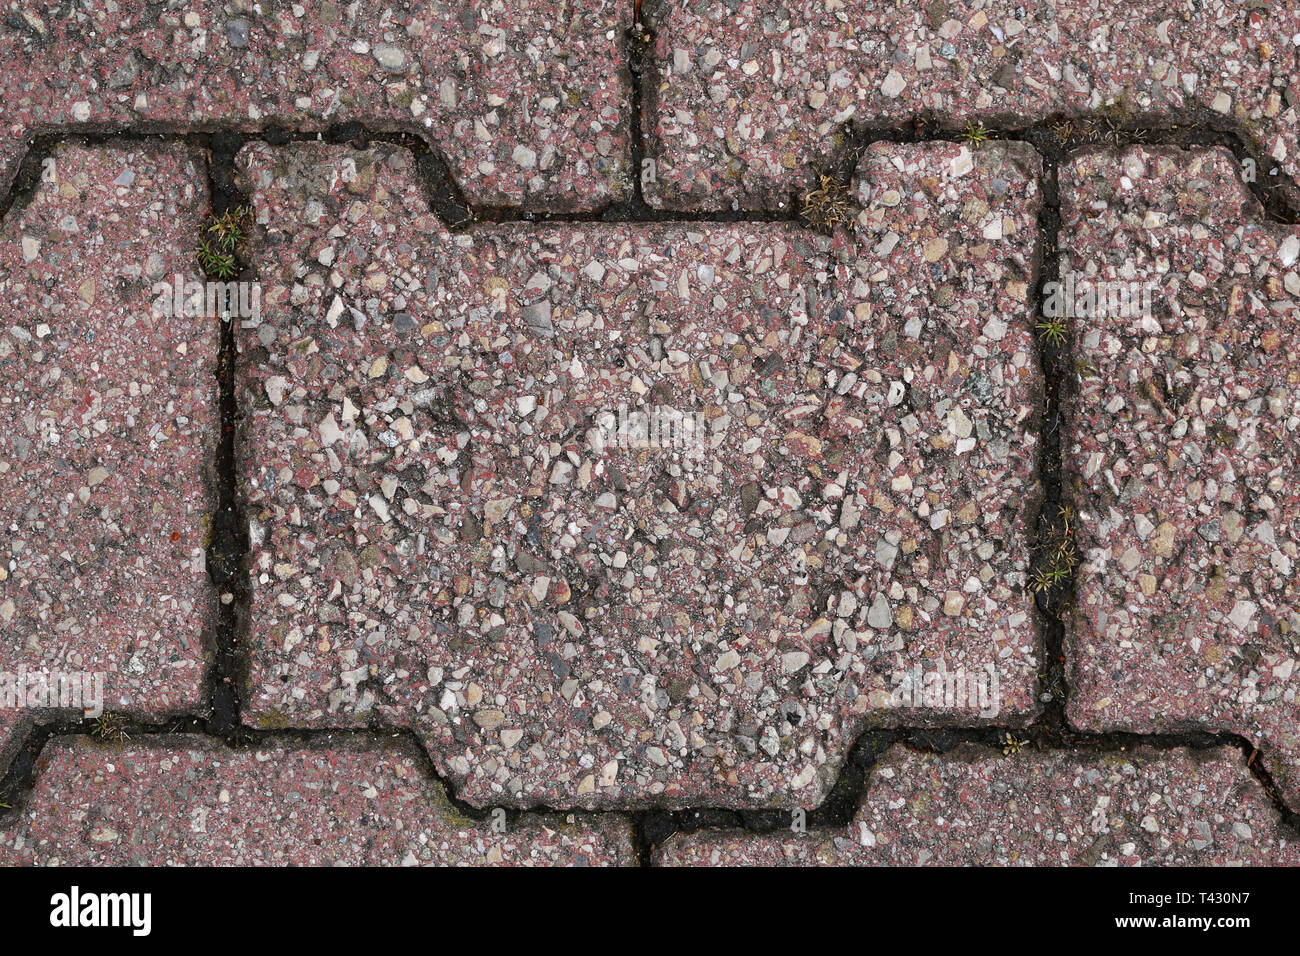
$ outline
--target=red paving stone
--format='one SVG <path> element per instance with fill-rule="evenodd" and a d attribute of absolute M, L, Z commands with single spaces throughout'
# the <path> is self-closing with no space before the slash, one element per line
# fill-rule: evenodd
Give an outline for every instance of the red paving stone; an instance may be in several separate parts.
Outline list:
<path fill-rule="evenodd" d="M 959 128 L 968 122 L 1008 125 L 1042 122 L 1056 114 L 1075 116 L 1118 102 L 1141 116 L 1164 117 L 1187 114 L 1230 123 L 1291 178 L 1300 170 L 1300 65 L 1300 6 L 1239 0 L 1177 5 L 1126 4 L 1105 6 L 1073 0 L 1008 0 L 916 3 L 762 0 L 724 4 L 715 0 L 684 0 L 646 5 L 655 38 L 646 129 L 657 180 L 646 188 L 650 203 L 670 208 L 774 207 L 808 184 L 810 168 L 840 155 L 844 123 L 895 125 L 925 112 Z"/>
<path fill-rule="evenodd" d="M 888 751 L 870 773 L 867 792 L 850 825 L 844 829 L 793 834 L 748 834 L 719 831 L 672 837 L 655 856 L 659 865 L 1077 866 L 1300 865 L 1300 845 L 1280 824 L 1279 815 L 1237 751 L 1226 747 L 1205 751 L 1140 749 L 1120 754 L 1021 753 L 1010 757 L 971 744 L 942 755 L 919 753 L 899 746 Z"/>
<path fill-rule="evenodd" d="M 424 865 L 632 865 L 636 863 L 629 822 L 613 814 L 586 821 L 557 815 L 502 822 L 506 832 L 495 832 L 492 819 L 472 820 L 457 810 L 408 745 L 327 740 L 311 747 L 249 747 L 233 750 L 203 738 L 158 737 L 118 746 L 97 744 L 82 738 L 58 738 L 45 746 L 37 785 L 0 836 L 0 865 L 172 866 L 177 865 L 411 866 Z"/>
<path fill-rule="evenodd" d="M 418 729 L 461 796 L 478 804 L 615 806 L 635 804 L 813 805 L 822 799 L 863 720 L 1022 721 L 1035 712 L 1036 638 L 1027 594 L 1025 532 L 1034 497 L 1034 436 L 1025 429 L 1040 391 L 1026 306 L 1036 201 L 1031 152 L 924 145 L 878 149 L 864 163 L 864 229 L 832 240 L 786 224 L 493 226 L 452 238 L 427 213 L 403 151 L 296 147 L 245 151 L 246 179 L 267 238 L 256 263 L 266 283 L 264 321 L 243 324 L 243 402 L 251 413 L 242 466 L 253 525 L 252 716 L 261 726 L 359 724 L 379 717 Z M 915 700 L 925 711 L 898 717 L 890 703 L 894 675 L 912 670 L 968 672 L 989 682 L 982 700 Z M 620 408 L 701 416 L 696 433 L 624 442 L 616 435 Z M 927 306 L 908 291 L 941 287 L 944 306 Z M 917 190 L 916 206 L 899 206 L 898 190 Z"/>
<path fill-rule="evenodd" d="M 854 586 L 858 616 L 836 612 L 865 634 L 892 618 L 880 643 L 890 666 L 872 658 L 872 648 L 843 644 L 848 666 L 868 696 L 891 692 L 893 675 L 919 667 L 924 682 L 943 671 L 985 681 L 996 702 L 981 716 L 1006 724 L 1023 723 L 1038 712 L 1039 629 L 1028 589 L 1028 530 L 1036 519 L 1039 497 L 1036 426 L 1042 387 L 1028 303 L 1035 280 L 1040 163 L 1034 151 L 1018 145 L 988 145 L 973 151 L 962 144 L 878 145 L 869 148 L 859 165 L 855 194 L 863 209 L 840 266 L 838 300 L 853 319 L 838 330 L 834 360 L 845 374 L 860 377 L 844 394 L 863 398 L 843 410 L 873 425 L 860 435 L 839 522 L 849 540 L 826 557 Z M 942 722 L 971 723 L 972 707 L 932 706 L 928 700 L 915 700 Z M 888 473 L 872 483 L 861 477 L 871 460 L 883 460 Z M 910 710 L 885 722 L 913 723 L 920 713 Z"/>
<path fill-rule="evenodd" d="M 579 209 L 598 207 L 628 192 L 628 92 L 622 52 L 626 5 L 608 0 L 587 0 L 577 5 L 549 0 L 521 6 L 486 2 L 372 5 L 315 0 L 270 6 L 261 14 L 212 0 L 163 3 L 121 0 L 112 6 L 66 13 L 8 2 L 0 19 L 0 59 L 11 65 L 0 79 L 0 183 L 10 183 L 28 136 L 126 126 L 192 130 L 216 125 L 256 131 L 274 125 L 309 131 L 354 121 L 375 129 L 415 131 L 444 155 L 454 177 L 472 203 Z"/>
<path fill-rule="evenodd" d="M 1259 206 L 1240 184 L 1227 152 L 1136 149 L 1082 156 L 1062 170 L 1062 270 L 1100 281 L 1152 284 L 1151 308 L 1074 320 L 1078 386 L 1067 401 L 1066 486 L 1079 513 L 1080 543 L 1085 553 L 1070 636 L 1070 720 L 1088 729 L 1171 730 L 1193 725 L 1237 731 L 1256 742 L 1289 799 L 1300 804 L 1300 705 L 1296 692 L 1300 611 L 1294 567 L 1300 542 L 1297 435 L 1300 424 L 1300 340 L 1297 336 L 1300 228 L 1264 221 Z"/>
<path fill-rule="evenodd" d="M 145 717 L 200 709 L 213 601 L 204 565 L 211 510 L 210 484 L 216 429 L 218 319 L 164 317 L 154 313 L 153 283 L 196 279 L 191 248 L 207 204 L 204 169 L 197 155 L 177 147 L 59 150 L 53 155 L 47 180 L 24 208 L 11 210 L 0 234 L 0 522 L 0 670 L 10 675 L 100 671 L 105 707 Z M 28 707 L 4 717 L 4 734 L 49 710 Z M 11 751 L 15 741 L 4 740 L 0 751 Z"/>

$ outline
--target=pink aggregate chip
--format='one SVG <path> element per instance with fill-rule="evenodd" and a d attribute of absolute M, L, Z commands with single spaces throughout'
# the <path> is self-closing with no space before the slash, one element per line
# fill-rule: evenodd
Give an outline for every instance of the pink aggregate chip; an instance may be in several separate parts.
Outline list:
<path fill-rule="evenodd" d="M 217 319 L 155 316 L 153 283 L 196 280 L 191 249 L 207 204 L 201 161 L 185 148 L 60 149 L 50 156 L 43 182 L 27 205 L 11 209 L 0 233 L 0 520 L 6 536 L 0 550 L 0 670 L 12 676 L 75 672 L 102 673 L 104 707 L 145 717 L 196 711 L 200 706 L 213 599 L 205 572 L 211 464 L 217 428 Z M 19 712 L 4 711 L 2 753 L 16 744 L 10 732 L 37 714 L 50 715 L 28 696 Z"/>
<path fill-rule="evenodd" d="M 458 812 L 409 745 L 369 745 L 344 740 L 305 747 L 273 746 L 232 750 L 209 740 L 166 736 L 114 748 L 75 738 L 56 738 L 42 752 L 38 782 L 10 825 L 0 832 L 0 865 L 162 866 L 335 865 L 635 865 L 630 824 L 611 815 L 592 820 L 550 815 L 507 826 L 505 833 L 493 832 L 491 818 L 477 822 Z"/>
<path fill-rule="evenodd" d="M 843 148 L 843 123 L 891 125 L 927 113 L 947 122 L 1036 123 L 1060 114 L 1075 116 L 1120 101 L 1139 116 L 1195 116 L 1234 127 L 1292 178 L 1300 171 L 1300 66 L 1300 5 L 1233 0 L 1174 5 L 1100 4 L 1078 0 L 948 0 L 911 4 L 868 0 L 846 4 L 809 0 L 686 0 L 646 4 L 655 38 L 646 121 L 647 155 L 656 161 L 656 182 L 646 187 L 650 203 L 673 208 L 773 207 L 806 186 L 810 167 L 830 162 Z"/>
<path fill-rule="evenodd" d="M 359 122 L 374 130 L 408 130 L 424 137 L 445 157 L 453 175 L 472 203 L 542 208 L 596 209 L 628 192 L 628 96 L 622 52 L 625 6 L 612 0 L 587 0 L 577 5 L 547 0 L 522 5 L 490 2 L 350 3 L 319 0 L 274 5 L 267 14 L 214 0 L 118 0 L 111 12 L 103 4 L 66 14 L 11 2 L 0 24 L 0 58 L 8 65 L 0 81 L 0 184 L 11 182 L 28 136 L 121 127 L 190 130 L 224 126 L 253 131 L 277 124 L 291 129 L 321 130 L 338 123 Z"/>
<path fill-rule="evenodd" d="M 970 744 L 942 755 L 920 753 L 899 746 L 888 751 L 870 773 L 867 790 L 851 824 L 842 830 L 764 835 L 709 832 L 671 838 L 654 858 L 659 865 L 1073 866 L 1300 865 L 1300 846 L 1288 833 L 1265 792 L 1244 765 L 1241 753 L 1225 747 L 1208 751 L 1138 749 L 1124 754 L 1021 753 L 1009 758 Z"/>
<path fill-rule="evenodd" d="M 824 797 L 858 728 L 895 719 L 891 678 L 912 668 L 996 673 L 1000 696 L 983 715 L 964 700 L 916 700 L 924 720 L 1024 722 L 1036 712 L 1037 641 L 1027 593 L 1025 530 L 1037 504 L 1032 420 L 1040 391 L 1027 310 L 1038 202 L 1031 151 L 938 145 L 876 148 L 863 161 L 859 226 L 830 238 L 785 224 L 560 225 L 485 227 L 452 236 L 428 212 L 404 150 L 250 146 L 239 159 L 264 234 L 253 254 L 265 285 L 263 318 L 241 329 L 241 404 L 248 409 L 241 464 L 253 540 L 251 719 L 263 726 L 398 724 L 414 727 L 460 796 L 478 805 L 813 805 Z M 638 412 L 677 424 L 642 436 L 618 428 Z"/>
<path fill-rule="evenodd" d="M 1062 170 L 1062 273 L 1077 274 L 1076 293 L 1097 282 L 1151 285 L 1151 309 L 1132 308 L 1072 321 L 1079 382 L 1066 394 L 1065 487 L 1079 513 L 1080 545 L 1084 552 L 1069 640 L 1070 721 L 1081 728 L 1147 731 L 1208 727 L 1240 732 L 1256 742 L 1291 805 L 1300 805 L 1300 701 L 1295 690 L 1300 652 L 1300 599 L 1293 565 L 1300 560 L 1300 306 L 1300 228 L 1270 221 L 1239 181 L 1232 156 L 1224 151 L 1135 148 L 1080 156 Z"/>

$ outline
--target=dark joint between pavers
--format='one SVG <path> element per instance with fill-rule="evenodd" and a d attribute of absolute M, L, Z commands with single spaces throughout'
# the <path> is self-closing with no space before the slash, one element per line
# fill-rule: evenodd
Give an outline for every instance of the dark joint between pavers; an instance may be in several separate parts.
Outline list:
<path fill-rule="evenodd" d="M 1255 175 L 1240 180 L 1260 204 L 1267 219 L 1288 224 L 1300 224 L 1300 211 L 1294 198 L 1300 194 L 1300 186 L 1252 141 L 1239 123 L 1207 109 L 1158 114 L 1133 114 L 1113 105 L 1077 115 L 1057 113 L 1035 122 L 1009 117 L 989 125 L 923 113 L 887 125 L 846 121 L 833 136 L 834 158 L 812 166 L 810 179 L 815 180 L 819 174 L 829 174 L 848 187 L 864 152 L 875 143 L 913 144 L 933 142 L 966 143 L 973 148 L 985 143 L 1025 142 L 1038 152 L 1044 164 L 1044 194 L 1055 185 L 1055 170 L 1077 153 L 1100 150 L 1119 151 L 1135 146 L 1226 149 L 1234 155 L 1239 171 L 1249 163 Z M 1059 210 L 1059 203 L 1053 198 L 1050 205 Z"/>
<path fill-rule="evenodd" d="M 183 144 L 219 152 L 229 145 L 260 141 L 276 147 L 317 141 L 362 149 L 379 142 L 406 149 L 413 155 L 427 204 L 450 231 L 462 231 L 480 224 L 528 223 L 799 222 L 810 226 L 801 195 L 793 193 L 779 200 L 775 208 L 707 210 L 653 207 L 645 199 L 640 176 L 648 139 L 641 124 L 652 94 L 647 58 L 651 34 L 638 24 L 625 33 L 630 78 L 632 187 L 631 196 L 588 211 L 470 204 L 439 151 L 418 130 L 370 127 L 357 122 L 295 130 L 271 122 L 260 126 L 205 124 L 183 130 L 160 124 L 90 127 L 42 132 L 32 138 L 9 190 L 0 199 L 0 219 L 26 204 L 39 188 L 43 161 L 60 145 L 107 146 L 126 143 Z M 1252 146 L 1239 128 L 1216 113 L 1161 118 L 1164 123 L 1114 122 L 1110 114 L 1100 111 L 1076 117 L 1054 116 L 1034 124 L 956 125 L 923 114 L 892 125 L 846 124 L 837 134 L 836 158 L 809 168 L 810 184 L 827 175 L 848 187 L 860 156 L 872 143 L 966 142 L 1026 142 L 1037 150 L 1046 163 L 1085 149 L 1122 149 L 1133 145 L 1226 148 L 1240 163 L 1249 160 L 1257 171 L 1254 181 L 1244 182 L 1271 220 L 1300 224 L 1300 211 L 1292 202 L 1300 189 L 1273 161 Z M 1077 130 L 1062 139 L 1062 126 Z M 234 191 L 233 183 L 222 183 L 222 191 Z"/>
<path fill-rule="evenodd" d="M 596 810 L 538 805 L 522 808 L 477 806 L 460 799 L 449 782 L 442 777 L 418 735 L 408 728 L 287 728 L 267 729 L 239 726 L 229 733 L 216 733 L 210 720 L 186 714 L 150 723 L 107 712 L 101 718 L 55 721 L 34 726 L 0 782 L 0 825 L 6 817 L 20 813 L 37 780 L 40 755 L 49 741 L 60 737 L 83 736 L 116 753 L 138 741 L 153 739 L 184 746 L 187 737 L 216 742 L 234 749 L 283 747 L 305 749 L 326 748 L 349 742 L 378 743 L 397 740 L 406 744 L 427 778 L 441 788 L 449 805 L 464 818 L 483 823 L 502 812 L 509 827 L 528 822 L 583 822 L 608 817 L 629 821 L 640 864 L 649 866 L 653 852 L 673 835 L 712 831 L 766 835 L 791 832 L 793 816 L 789 809 L 702 807 L 666 810 L 637 804 L 624 808 Z M 851 824 L 854 814 L 869 793 L 871 769 L 885 752 L 895 745 L 940 756 L 966 744 L 986 748 L 991 759 L 1008 758 L 1021 751 L 1119 755 L 1136 749 L 1204 751 L 1227 747 L 1237 750 L 1274 805 L 1283 827 L 1300 840 L 1300 814 L 1289 809 L 1253 745 L 1241 735 L 1194 728 L 1175 733 L 1077 733 L 1070 731 L 1059 737 L 1035 728 L 874 728 L 859 735 L 829 795 L 819 806 L 805 810 L 802 822 L 810 839 L 838 833 Z"/>
<path fill-rule="evenodd" d="M 1051 150 L 1049 141 L 1034 145 L 1042 157 L 1042 200 L 1038 220 L 1038 280 L 1030 304 L 1036 335 L 1043 386 L 1038 452 L 1040 502 L 1030 539 L 1032 550 L 1029 586 L 1035 590 L 1034 607 L 1039 619 L 1041 637 L 1040 650 L 1039 693 L 1043 710 L 1033 726 L 1043 733 L 1060 738 L 1067 732 L 1066 708 L 1068 689 L 1066 675 L 1065 616 L 1072 592 L 1078 557 L 1070 525 L 1073 515 L 1063 497 L 1061 431 L 1061 391 L 1068 386 L 1068 332 L 1044 324 L 1042 307 L 1048 285 L 1060 280 L 1060 239 L 1061 221 L 1058 171 L 1066 156 Z"/>
<path fill-rule="evenodd" d="M 4 824 L 7 818 L 19 814 L 39 775 L 38 763 L 47 743 L 56 737 L 81 736 L 100 741 L 106 746 L 122 746 L 135 739 L 162 734 L 184 734 L 209 736 L 208 722 L 202 717 L 191 715 L 179 715 L 157 722 L 143 721 L 106 710 L 99 717 L 76 720 L 68 718 L 35 724 L 28 730 L 9 765 L 0 777 L 0 825 Z"/>
<path fill-rule="evenodd" d="M 756 209 L 741 208 L 705 211 L 651 206 L 644 197 L 644 177 L 648 162 L 652 169 L 655 159 L 646 155 L 649 138 L 645 131 L 645 115 L 653 113 L 656 95 L 655 72 L 651 51 L 655 35 L 645 21 L 642 0 L 635 0 L 631 25 L 624 32 L 625 68 L 628 80 L 629 110 L 629 153 L 632 191 L 629 198 L 610 204 L 598 212 L 577 215 L 541 216 L 526 213 L 522 216 L 511 210 L 479 210 L 480 221 L 584 221 L 626 223 L 683 222 L 735 223 L 740 222 L 803 222 L 799 197 L 793 193 L 779 202 L 776 208 Z"/>
<path fill-rule="evenodd" d="M 208 673 L 210 733 L 229 738 L 242 724 L 242 698 L 248 682 L 248 633 L 252 593 L 246 570 L 250 548 L 247 517 L 240 495 L 237 460 L 240 420 L 235 369 L 238 358 L 234 318 L 220 318 L 220 341 L 217 372 L 219 432 L 215 453 L 216 497 L 212 534 L 207 555 L 209 577 L 218 597 L 215 646 Z M 251 218 L 248 199 L 237 190 L 234 161 L 244 141 L 238 134 L 218 134 L 210 138 L 207 155 L 211 212 L 213 216 L 228 215 Z M 254 281 L 250 267 L 242 263 L 235 280 Z M 236 257 L 244 251 L 238 247 L 232 252 Z"/>
<path fill-rule="evenodd" d="M 9 815 L 18 816 L 35 786 L 40 772 L 39 762 L 46 745 L 57 738 L 82 737 L 94 742 L 112 755 L 143 741 L 183 747 L 189 743 L 218 744 L 237 750 L 268 748 L 323 750 L 346 744 L 403 745 L 419 766 L 425 778 L 439 787 L 449 807 L 459 816 L 479 823 L 503 817 L 508 827 L 527 822 L 550 824 L 593 822 L 600 817 L 633 818 L 633 813 L 620 810 L 593 810 L 539 805 L 522 808 L 490 806 L 479 807 L 460 799 L 451 785 L 441 776 L 417 734 L 409 729 L 377 726 L 341 728 L 257 728 L 238 724 L 227 731 L 218 729 L 212 720 L 188 714 L 157 721 L 139 720 L 107 710 L 98 718 L 56 720 L 34 726 L 27 735 L 18 753 L 0 780 L 0 826 Z"/>
<path fill-rule="evenodd" d="M 0 197 L 0 220 L 28 203 L 40 187 L 43 162 L 61 146 L 108 147 L 182 144 L 217 155 L 230 153 L 225 169 L 233 174 L 233 157 L 244 144 L 259 142 L 275 147 L 306 143 L 324 143 L 362 149 L 381 144 L 399 147 L 412 155 L 426 204 L 449 231 L 460 232 L 490 224 L 709 222 L 797 222 L 800 215 L 794 198 L 777 210 L 736 210 L 710 211 L 659 209 L 649 206 L 642 197 L 639 174 L 631 197 L 593 209 L 578 211 L 469 203 L 441 154 L 418 133 L 406 130 L 379 129 L 352 122 L 321 129 L 291 129 L 271 123 L 254 129 L 239 126 L 216 126 L 184 131 L 147 125 L 65 130 L 35 135 L 30 141 L 9 190 Z M 217 178 L 213 198 L 238 193 L 232 180 Z M 641 150 L 638 135 L 634 153 L 639 171 Z"/>
<path fill-rule="evenodd" d="M 1121 755 L 1139 748 L 1158 752 L 1179 749 L 1201 752 L 1223 748 L 1239 749 L 1246 764 L 1278 812 L 1280 826 L 1294 839 L 1300 839 L 1300 814 L 1286 805 L 1273 778 L 1263 767 L 1257 749 L 1240 734 L 1197 729 L 1175 732 L 1142 734 L 1129 732 L 1080 733 L 1069 730 L 1053 735 L 1040 728 L 982 727 L 978 728 L 906 728 L 869 730 L 858 738 L 829 796 L 819 807 L 807 809 L 801 821 L 808 840 L 842 835 L 870 791 L 871 773 L 878 759 L 894 745 L 924 753 L 943 755 L 959 747 L 971 745 L 989 750 L 989 759 L 1008 759 L 1021 752 Z M 689 809 L 634 812 L 638 850 L 648 858 L 672 836 L 705 832 L 765 835 L 792 833 L 793 816 L 790 810 L 709 808 Z"/>

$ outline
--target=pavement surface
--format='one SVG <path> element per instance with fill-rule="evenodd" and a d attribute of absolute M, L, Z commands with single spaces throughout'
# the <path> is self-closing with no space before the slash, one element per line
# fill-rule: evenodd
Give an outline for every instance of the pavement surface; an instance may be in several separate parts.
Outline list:
<path fill-rule="evenodd" d="M 1300 9 L 1274 0 L 1126 6 L 1116 15 L 1082 2 L 625 2 L 274 4 L 121 0 L 110 8 L 13 2 L 0 7 L 0 519 L 0 864 L 763 865 L 1289 865 L 1300 862 L 1300 497 L 1300 167 Z"/>

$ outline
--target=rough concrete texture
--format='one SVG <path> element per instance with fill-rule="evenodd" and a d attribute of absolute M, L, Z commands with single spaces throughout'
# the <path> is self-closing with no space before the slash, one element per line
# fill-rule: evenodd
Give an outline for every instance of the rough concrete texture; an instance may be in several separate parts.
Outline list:
<path fill-rule="evenodd" d="M 1171 730 L 1193 725 L 1236 731 L 1256 742 L 1291 801 L 1300 797 L 1300 708 L 1293 674 L 1299 657 L 1300 607 L 1293 568 L 1300 539 L 1297 432 L 1300 427 L 1300 341 L 1297 337 L 1300 228 L 1269 221 L 1237 178 L 1234 160 L 1225 151 L 1134 149 L 1080 156 L 1062 171 L 1062 275 L 1077 275 L 1074 297 L 1085 309 L 1088 290 L 1105 292 L 1092 314 L 1073 319 L 1076 385 L 1067 399 L 1066 488 L 1076 510 L 1083 557 L 1069 637 L 1070 720 L 1085 729 Z M 1110 293 L 1121 284 L 1150 292 L 1124 300 Z"/>
<path fill-rule="evenodd" d="M 1300 845 L 1280 823 L 1277 812 L 1246 767 L 1240 752 L 1226 748 L 1204 751 L 1139 749 L 1129 753 L 1085 754 L 1023 752 L 1009 757 L 970 744 L 944 754 L 923 754 L 898 746 L 887 752 L 871 772 L 867 792 L 851 824 L 844 829 L 798 835 L 709 832 L 674 837 L 655 857 L 659 865 L 1081 866 L 1298 865 Z"/>
<path fill-rule="evenodd" d="M 56 738 L 42 752 L 40 780 L 11 825 L 0 832 L 0 865 L 166 866 L 202 864 L 208 866 L 632 865 L 635 861 L 629 824 L 613 815 L 581 819 L 556 815 L 520 822 L 471 819 L 456 809 L 410 745 L 323 739 L 310 746 L 247 747 L 233 750 L 202 738 L 155 737 L 121 746 L 101 745 L 75 738 Z"/>
<path fill-rule="evenodd" d="M 428 862 L 1293 863 L 1300 790 L 1299 547 L 1300 4 L 1279 0 L 1101 4 L 1079 0 L 726 0 L 542 0 L 538 3 L 147 0 L 0 6 L 0 862 Z M 198 245 L 224 235 L 240 315 L 176 314 L 200 268 L 226 274 Z M 747 832 L 665 836 L 738 810 Z M 798 809 L 817 811 L 811 836 L 762 830 Z M 937 751 L 893 750 L 858 784 L 884 738 Z"/>
<path fill-rule="evenodd" d="M 187 130 L 211 128 L 319 130 L 354 122 L 371 129 L 413 131 L 444 156 L 456 182 L 476 204 L 582 209 L 598 207 L 627 193 L 629 160 L 628 91 L 622 57 L 624 7 L 609 0 L 589 0 L 581 4 L 544 0 L 523 6 L 499 2 L 350 4 L 325 0 L 266 6 L 210 0 L 122 1 L 88 10 L 58 11 L 11 2 L 0 19 L 0 58 L 10 66 L 0 78 L 0 183 L 10 183 L 28 137 L 126 127 Z"/>
<path fill-rule="evenodd" d="M 1033 415 L 1039 388 L 1025 300 L 1035 239 L 1034 157 L 1017 149 L 928 146 L 876 149 L 863 162 L 861 224 L 832 238 L 784 224 L 487 226 L 453 237 L 427 211 L 401 149 L 250 148 L 240 160 L 266 239 L 257 258 L 269 308 L 243 329 L 242 399 L 250 415 L 242 462 L 253 531 L 252 717 L 261 726 L 359 724 L 381 717 L 417 728 L 463 797 L 476 803 L 612 806 L 634 804 L 811 805 L 822 799 L 863 720 L 1022 720 L 1035 711 L 1036 652 L 1022 543 L 1035 498 Z M 984 681 L 982 697 L 964 676 L 957 693 L 924 698 L 920 674 L 945 671 Z M 897 716 L 892 692 L 915 676 L 917 713 Z M 942 306 L 908 293 L 934 288 Z"/>
<path fill-rule="evenodd" d="M 163 315 L 155 300 L 171 307 L 174 296 L 154 290 L 197 279 L 191 249 L 208 201 L 199 158 L 184 148 L 150 147 L 57 150 L 43 170 L 46 178 L 28 204 L 11 211 L 0 233 L 0 487 L 0 667 L 22 699 L 0 701 L 9 729 L 54 712 L 80 719 L 80 701 L 90 710 L 97 679 L 107 709 L 148 717 L 202 709 L 213 603 L 204 565 L 212 504 L 212 463 L 218 426 L 216 366 L 219 318 Z M 59 674 L 72 679 L 80 698 L 58 695 Z M 7 733 L 0 752 L 17 744 Z M 44 689 L 56 691 L 52 707 Z"/>
<path fill-rule="evenodd" d="M 654 35 L 647 117 L 648 155 L 657 162 L 656 182 L 646 187 L 650 203 L 672 208 L 776 207 L 804 189 L 816 165 L 831 165 L 847 144 L 846 127 L 894 126 L 923 116 L 960 132 L 967 124 L 1013 126 L 1088 115 L 1101 110 L 1122 119 L 1139 118 L 1160 126 L 1185 117 L 1238 130 L 1292 179 L 1297 172 L 1300 95 L 1300 6 L 1241 0 L 1166 5 L 1126 4 L 1104 6 L 1072 0 L 940 0 L 912 5 L 868 0 L 851 4 L 779 0 L 647 2 L 647 18 Z"/>

